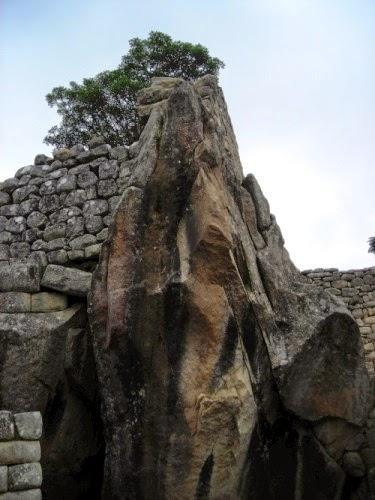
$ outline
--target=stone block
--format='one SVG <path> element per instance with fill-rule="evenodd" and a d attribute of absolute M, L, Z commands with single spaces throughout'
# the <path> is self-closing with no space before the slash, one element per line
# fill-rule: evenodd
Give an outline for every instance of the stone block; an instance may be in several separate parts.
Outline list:
<path fill-rule="evenodd" d="M 117 147 L 113 147 L 110 152 L 110 157 L 119 161 L 124 161 L 128 159 L 128 151 L 127 147 L 121 146 L 115 146 Z"/>
<path fill-rule="evenodd" d="M 103 221 L 101 216 L 97 215 L 96 216 L 92 215 L 85 217 L 85 227 L 87 232 L 91 234 L 96 234 L 100 232 L 104 227 Z"/>
<path fill-rule="evenodd" d="M 46 164 L 49 160 L 52 160 L 49 157 L 44 154 L 37 154 L 35 157 L 34 161 L 34 165 L 42 165 Z"/>
<path fill-rule="evenodd" d="M 65 205 L 68 206 L 83 206 L 87 199 L 86 193 L 83 189 L 79 189 L 74 191 L 69 192 L 69 193 L 65 200 Z"/>
<path fill-rule="evenodd" d="M 118 177 L 118 165 L 116 160 L 109 160 L 111 161 L 106 161 L 100 164 L 99 169 L 99 177 L 101 180 L 110 179 L 114 179 Z M 126 149 L 126 153 L 127 155 L 127 151 Z"/>
<path fill-rule="evenodd" d="M 58 180 L 59 179 L 64 176 L 68 175 L 68 169 L 66 168 L 58 168 L 58 169 L 50 173 L 49 176 L 50 178 Z M 56 188 L 57 190 L 57 185 Z"/>
<path fill-rule="evenodd" d="M 14 437 L 14 428 L 13 417 L 11 413 L 11 412 L 3 410 L 4 411 L 0 411 L 0 441 L 5 441 L 12 440 Z"/>
<path fill-rule="evenodd" d="M 11 217 L 18 216 L 19 214 L 20 209 L 20 205 L 16 204 L 12 204 L 8 205 L 0 206 L 0 215 L 2 216 Z"/>
<path fill-rule="evenodd" d="M 46 195 L 41 198 L 39 204 L 39 211 L 46 214 L 52 213 L 59 209 L 60 207 L 60 200 L 58 195 L 56 194 L 52 194 L 50 195 Z"/>
<path fill-rule="evenodd" d="M 118 190 L 116 182 L 114 179 L 107 179 L 105 180 L 100 180 L 98 184 L 98 193 L 99 197 L 108 198 L 113 196 L 116 195 Z"/>
<path fill-rule="evenodd" d="M 76 180 L 76 176 L 71 174 L 70 174 L 62 176 L 58 181 L 57 184 L 57 188 L 56 188 L 58 193 L 74 191 L 76 188 L 77 183 Z"/>
<path fill-rule="evenodd" d="M 94 185 L 98 182 L 98 178 L 97 177 L 94 173 L 89 170 L 79 174 L 77 179 L 77 183 L 79 187 L 84 189 Z"/>
<path fill-rule="evenodd" d="M 1 243 L 0 246 L 0 261 L 9 260 L 10 256 L 10 253 L 9 246 L 6 244 Z"/>
<path fill-rule="evenodd" d="M 371 325 L 375 324 L 375 316 L 370 316 L 366 318 L 364 318 L 364 323 L 367 325 Z"/>
<path fill-rule="evenodd" d="M 28 489 L 30 490 L 8 492 L 1 495 L 0 496 L 0 500 L 42 500 L 42 493 L 40 489 Z"/>
<path fill-rule="evenodd" d="M 335 288 L 340 289 L 347 287 L 348 287 L 349 283 L 347 281 L 343 280 L 336 280 L 332 282 L 332 286 Z"/>
<path fill-rule="evenodd" d="M 91 286 L 92 273 L 87 272 L 76 269 L 49 264 L 46 269 L 42 279 L 42 286 L 54 290 L 75 296 L 86 296 L 90 290 Z"/>
<path fill-rule="evenodd" d="M 70 241 L 70 247 L 74 250 L 79 250 L 97 243 L 96 237 L 90 234 L 85 234 L 83 235 L 78 237 Z"/>
<path fill-rule="evenodd" d="M 67 253 L 68 252 L 64 249 L 60 249 L 58 250 L 50 251 L 48 254 L 47 258 L 49 263 L 52 264 L 56 264 L 60 265 L 65 264 L 69 261 Z"/>
<path fill-rule="evenodd" d="M 35 263 L 25 262 L 10 263 L 4 262 L 0 262 L 0 291 L 5 292 L 11 291 L 30 292 L 38 292 L 40 289 L 40 283 L 39 268 Z"/>
<path fill-rule="evenodd" d="M 48 219 L 46 215 L 38 211 L 32 211 L 28 216 L 26 221 L 27 225 L 28 226 L 32 228 L 40 228 L 45 226 L 48 221 Z"/>
<path fill-rule="evenodd" d="M 6 466 L 0 466 L 0 493 L 6 492 L 8 489 L 8 467 Z"/>
<path fill-rule="evenodd" d="M 12 194 L 13 201 L 16 205 L 27 199 L 33 193 L 38 193 L 39 190 L 37 185 L 29 185 L 27 186 L 23 186 L 16 189 Z"/>
<path fill-rule="evenodd" d="M 68 256 L 68 259 L 72 261 L 75 261 L 84 259 L 85 255 L 85 254 L 84 250 L 72 250 L 67 252 Z"/>
<path fill-rule="evenodd" d="M 8 232 L 16 234 L 20 234 L 26 230 L 26 221 L 24 217 L 22 216 L 16 216 L 18 217 L 13 217 L 8 220 L 5 228 Z"/>
<path fill-rule="evenodd" d="M 30 254 L 30 243 L 26 242 L 15 242 L 17 243 L 12 243 L 10 246 L 10 256 L 13 258 L 18 259 L 22 259 L 27 258 Z"/>
<path fill-rule="evenodd" d="M 5 442 L 0 442 L 0 463 L 5 465 L 22 464 L 22 463 L 39 462 L 41 457 L 41 450 L 39 441 L 9 441 Z"/>
<path fill-rule="evenodd" d="M 97 190 L 95 185 L 92 185 L 85 189 L 86 195 L 87 200 L 90 200 L 97 199 Z"/>
<path fill-rule="evenodd" d="M 42 424 L 42 417 L 40 412 L 36 411 L 37 412 L 32 412 L 18 413 L 14 415 L 15 426 L 17 431 L 20 438 L 27 440 L 36 440 L 41 438 L 43 425 Z"/>
<path fill-rule="evenodd" d="M 11 193 L 18 187 L 19 183 L 19 179 L 17 178 L 9 178 L 0 183 L 0 191 L 4 191 L 8 193 Z"/>
<path fill-rule="evenodd" d="M 31 309 L 31 297 L 29 293 L 21 292 L 0 292 L 0 313 L 20 313 L 29 312 Z"/>
<path fill-rule="evenodd" d="M 102 144 L 102 145 L 96 147 L 90 150 L 91 156 L 91 158 L 97 158 L 103 156 L 107 156 L 111 148 L 110 145 L 106 144 Z"/>
<path fill-rule="evenodd" d="M 38 488 L 42 485 L 42 469 L 40 463 L 28 463 L 18 465 L 10 466 L 8 472 L 8 486 L 10 491 L 27 490 L 27 489 Z"/>
<path fill-rule="evenodd" d="M 83 207 L 83 212 L 85 216 L 90 215 L 104 215 L 108 213 L 108 204 L 107 200 L 95 199 L 97 200 L 90 200 L 85 203 Z"/>
<path fill-rule="evenodd" d="M 0 204 L 1 206 L 9 204 L 11 199 L 9 194 L 3 191 L 0 191 Z"/>
<path fill-rule="evenodd" d="M 68 306 L 67 295 L 55 292 L 40 292 L 42 293 L 32 294 L 31 297 L 31 312 L 41 312 L 60 311 L 65 310 Z"/>
<path fill-rule="evenodd" d="M 57 181 L 53 179 L 48 179 L 48 180 L 41 184 L 39 190 L 39 192 L 41 196 L 48 195 L 56 193 L 56 187 Z"/>
<path fill-rule="evenodd" d="M 85 258 L 87 259 L 95 257 L 98 257 L 100 254 L 102 244 L 96 244 L 85 248 Z"/>
<path fill-rule="evenodd" d="M 64 238 L 66 234 L 66 223 L 64 222 L 60 222 L 50 227 L 49 227 L 44 231 L 43 235 L 43 239 L 48 242 L 52 240 L 55 240 L 60 238 Z"/>
<path fill-rule="evenodd" d="M 80 216 L 73 216 L 67 220 L 67 225 L 66 236 L 69 238 L 81 236 L 84 232 L 84 218 Z"/>

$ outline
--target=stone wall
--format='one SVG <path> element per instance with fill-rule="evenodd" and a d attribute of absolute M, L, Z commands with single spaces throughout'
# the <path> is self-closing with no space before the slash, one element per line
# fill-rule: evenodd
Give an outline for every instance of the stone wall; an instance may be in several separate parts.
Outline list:
<path fill-rule="evenodd" d="M 40 463 L 41 453 L 41 449 L 39 440 L 42 434 L 42 418 L 39 412 L 18 413 L 14 414 L 7 411 L 0 411 L 0 499 L 9 500 L 13 499 L 26 500 L 38 500 L 42 498 L 41 490 L 42 478 L 42 471 Z"/>
<path fill-rule="evenodd" d="M 37 155 L 33 165 L 27 166 L 18 170 L 15 177 L 0 183 L 0 261 L 8 261 L 24 259 L 40 262 L 44 267 L 47 263 L 63 265 L 89 260 L 98 256 L 101 244 L 106 238 L 111 217 L 119 198 L 123 182 L 130 173 L 127 163 L 130 151 L 124 147 L 112 148 L 96 137 L 90 144 L 90 150 L 78 145 L 70 149 L 61 149 L 54 152 L 54 159 L 43 155 Z"/>
<path fill-rule="evenodd" d="M 358 323 L 363 342 L 366 367 L 372 380 L 373 398 L 365 432 L 365 444 L 361 449 L 360 454 L 367 470 L 368 484 L 372 494 L 371 498 L 375 498 L 375 267 L 341 271 L 335 268 L 307 270 L 302 271 L 310 283 L 327 290 L 345 303 Z"/>
<path fill-rule="evenodd" d="M 366 366 L 371 377 L 374 378 L 375 374 L 375 267 L 370 268 L 341 271 L 335 268 L 325 269 L 305 270 L 303 273 L 311 283 L 327 290 L 331 293 L 340 298 L 347 306 L 358 323 L 363 341 L 366 361 Z"/>

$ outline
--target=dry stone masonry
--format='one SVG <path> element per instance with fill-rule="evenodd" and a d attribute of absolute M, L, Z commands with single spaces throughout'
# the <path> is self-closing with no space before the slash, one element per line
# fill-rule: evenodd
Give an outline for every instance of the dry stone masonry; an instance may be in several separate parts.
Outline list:
<path fill-rule="evenodd" d="M 89 150 L 79 145 L 69 149 L 55 150 L 53 159 L 43 155 L 37 155 L 33 165 L 23 167 L 16 173 L 15 177 L 0 183 L 0 260 L 6 262 L 25 260 L 36 263 L 43 267 L 49 264 L 62 265 L 82 263 L 98 256 L 101 244 L 106 238 L 111 217 L 118 202 L 124 181 L 130 174 L 127 163 L 129 153 L 126 147 L 111 148 L 98 137 L 91 141 Z"/>
<path fill-rule="evenodd" d="M 42 470 L 40 463 L 41 455 L 41 447 L 39 441 L 42 435 L 42 417 L 40 412 L 14 413 L 7 411 L 0 411 L 0 500 L 41 500 Z"/>
<path fill-rule="evenodd" d="M 142 127 L 139 141 L 128 147 L 111 147 L 97 136 L 86 148 L 80 145 L 54 151 L 53 158 L 37 154 L 34 164 L 21 168 L 14 177 L 0 183 L 0 379 L 0 498 L 19 498 L 27 487 L 26 499 L 93 500 L 249 499 L 342 500 L 375 498 L 375 415 L 370 406 L 370 375 L 373 370 L 373 270 L 340 273 L 329 269 L 300 274 L 288 257 L 281 231 L 253 174 L 244 177 L 224 96 L 214 77 L 207 76 L 190 83 L 177 78 L 154 78 L 150 87 L 140 92 L 138 109 Z M 43 416 L 44 434 L 30 432 L 27 415 L 39 416 Z M 360 332 L 365 342 L 366 366 Z"/>
<path fill-rule="evenodd" d="M 371 377 L 375 378 L 375 267 L 361 269 L 353 269 L 346 271 L 340 271 L 336 268 L 308 270 L 303 271 L 309 282 L 323 289 L 325 289 L 343 301 L 351 312 L 357 323 L 363 340 L 366 362 L 366 366 Z"/>

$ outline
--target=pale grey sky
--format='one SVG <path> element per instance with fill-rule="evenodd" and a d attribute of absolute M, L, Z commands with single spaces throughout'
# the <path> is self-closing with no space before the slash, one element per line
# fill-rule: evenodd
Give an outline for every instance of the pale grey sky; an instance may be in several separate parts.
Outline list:
<path fill-rule="evenodd" d="M 367 238 L 375 233 L 375 140 L 375 2 L 371 0 L 195 0 L 188 1 L 64 0 L 57 2 L 44 0 L 0 0 L 0 180 L 11 177 L 17 169 L 32 162 L 36 153 L 51 151 L 41 142 L 47 131 L 58 119 L 55 111 L 48 107 L 44 96 L 53 87 L 116 67 L 128 47 L 128 40 L 135 36 L 146 37 L 150 30 L 164 31 L 177 39 L 202 43 L 227 64 L 220 78 L 237 136 L 244 170 L 256 175 L 281 226 L 291 257 L 299 268 L 324 267 L 356 268 L 375 265 L 375 257 L 367 253 Z"/>

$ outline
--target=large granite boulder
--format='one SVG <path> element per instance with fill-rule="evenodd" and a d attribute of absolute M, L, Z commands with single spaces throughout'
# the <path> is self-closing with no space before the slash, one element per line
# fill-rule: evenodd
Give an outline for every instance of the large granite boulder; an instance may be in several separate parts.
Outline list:
<path fill-rule="evenodd" d="M 106 446 L 102 497 L 106 499 L 193 499 L 338 499 L 365 487 L 358 478 L 362 466 L 347 453 L 356 453 L 362 445 L 362 428 L 368 413 L 369 384 L 357 324 L 339 300 L 307 283 L 289 259 L 279 227 L 253 175 L 244 178 L 232 127 L 221 90 L 213 77 L 207 76 L 192 83 L 160 78 L 139 97 L 141 119 L 146 123 L 139 141 L 129 149 L 129 159 L 122 163 L 119 176 L 123 190 L 93 280 L 89 311 L 102 403 L 102 417 Z"/>

